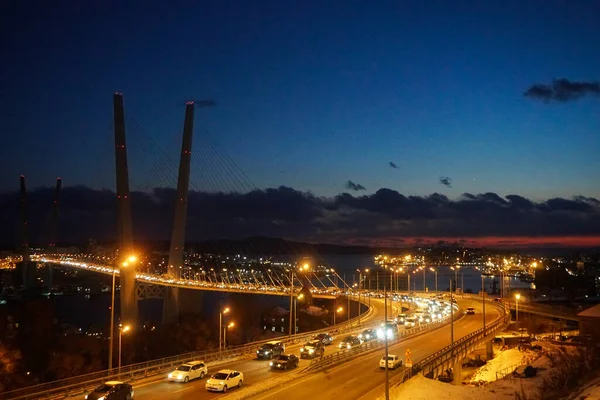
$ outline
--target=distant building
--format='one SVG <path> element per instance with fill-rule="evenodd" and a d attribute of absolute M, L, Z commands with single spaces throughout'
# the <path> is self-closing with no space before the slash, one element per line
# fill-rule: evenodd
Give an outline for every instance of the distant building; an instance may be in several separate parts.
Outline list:
<path fill-rule="evenodd" d="M 579 318 L 579 327 L 581 335 L 590 335 L 594 340 L 596 342 L 600 341 L 600 304 L 591 307 L 584 310 L 577 314 Z"/>
<path fill-rule="evenodd" d="M 289 311 L 279 306 L 275 306 L 263 312 L 262 317 L 262 327 L 263 331 L 267 332 L 280 333 L 288 333 L 289 329 Z"/>

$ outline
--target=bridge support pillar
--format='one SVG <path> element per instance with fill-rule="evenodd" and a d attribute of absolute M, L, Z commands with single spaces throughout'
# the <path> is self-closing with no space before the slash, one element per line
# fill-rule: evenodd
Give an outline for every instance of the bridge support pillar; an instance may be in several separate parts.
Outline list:
<path fill-rule="evenodd" d="M 494 355 L 493 352 L 493 343 L 492 341 L 488 341 L 487 343 L 486 341 L 486 359 L 487 361 L 492 360 Z"/>
<path fill-rule="evenodd" d="M 168 266 L 168 275 L 173 278 L 180 279 L 184 262 L 184 256 L 185 236 L 190 173 L 193 130 L 194 114 L 194 102 L 187 102 L 186 107 L 180 161 L 178 177 L 177 191 L 177 195 L 175 207 L 175 215 L 171 239 Z M 178 288 L 168 287 L 163 308 L 163 323 L 170 323 L 177 322 L 180 310 L 179 297 L 180 291 Z"/>
<path fill-rule="evenodd" d="M 136 298 L 136 290 L 135 281 L 136 273 L 134 265 L 129 266 L 123 263 L 134 253 L 130 191 L 129 184 L 125 129 L 123 98 L 120 93 L 114 93 L 113 100 L 115 144 L 116 176 L 116 187 L 118 211 L 118 222 L 119 256 L 117 260 L 117 265 L 120 269 L 119 275 L 120 293 L 121 323 L 129 323 L 136 324 L 138 316 L 138 306 Z"/>
<path fill-rule="evenodd" d="M 455 385 L 462 385 L 462 357 L 458 357 L 453 368 L 453 372 L 454 376 L 453 383 Z"/>

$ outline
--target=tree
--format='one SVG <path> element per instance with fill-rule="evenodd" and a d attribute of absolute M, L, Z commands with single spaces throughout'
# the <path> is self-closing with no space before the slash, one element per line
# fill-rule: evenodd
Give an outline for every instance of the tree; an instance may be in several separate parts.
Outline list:
<path fill-rule="evenodd" d="M 55 349 L 52 354 L 48 368 L 48 373 L 55 379 L 62 379 L 77 375 L 89 373 L 103 369 L 100 344 L 95 338 L 86 336 L 68 336 L 60 339 Z"/>
<path fill-rule="evenodd" d="M 20 379 L 17 373 L 20 366 L 21 354 L 18 349 L 13 349 L 0 342 L 0 393 L 20 385 L 18 384 L 24 379 Z"/>

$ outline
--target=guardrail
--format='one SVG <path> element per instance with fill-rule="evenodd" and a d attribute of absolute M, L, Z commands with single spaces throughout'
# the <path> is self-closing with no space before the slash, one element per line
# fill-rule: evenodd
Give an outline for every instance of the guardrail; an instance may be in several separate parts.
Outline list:
<path fill-rule="evenodd" d="M 336 334 L 342 334 L 356 329 L 362 326 L 368 326 L 364 323 L 373 313 L 372 305 L 367 312 L 335 326 L 331 326 L 327 329 L 321 329 L 285 337 L 267 339 L 229 348 L 221 352 L 212 350 L 192 352 L 170 357 L 122 366 L 120 370 L 116 368 L 78 376 L 23 388 L 0 394 L 0 400 L 21 400 L 38 399 L 64 393 L 66 397 L 74 393 L 81 393 L 84 389 L 98 385 L 111 379 L 125 381 L 141 379 L 164 373 L 185 362 L 196 360 L 202 360 L 208 363 L 218 363 L 234 360 L 254 353 L 259 346 L 273 340 L 279 340 L 288 345 L 292 345 L 310 340 L 318 333 L 334 332 Z M 365 304 L 369 300 L 361 298 L 361 303 Z"/>
<path fill-rule="evenodd" d="M 495 305 L 499 309 L 503 310 L 503 315 L 490 324 L 485 327 L 473 332 L 468 335 L 463 337 L 454 343 L 426 357 L 417 363 L 412 368 L 412 375 L 422 371 L 424 375 L 432 374 L 434 378 L 436 374 L 445 364 L 451 364 L 455 358 L 461 355 L 466 356 L 471 349 L 486 337 L 491 336 L 497 331 L 504 328 L 508 324 L 509 316 L 502 307 Z M 395 382 L 396 386 L 403 382 Z"/>
<path fill-rule="evenodd" d="M 512 379 L 512 373 L 518 368 L 522 366 L 530 364 L 531 362 L 536 360 L 539 356 L 532 356 L 522 359 L 520 363 L 516 363 L 508 367 L 502 369 L 496 372 L 496 380 L 498 380 L 510 375 L 510 379 Z"/>
<path fill-rule="evenodd" d="M 385 341 L 377 340 L 368 341 L 350 349 L 346 349 L 321 358 L 314 358 L 311 362 L 302 372 L 308 372 L 317 370 L 340 363 L 354 356 L 373 350 L 379 349 L 385 346 Z M 399 333 L 397 337 L 387 343 L 389 345 L 394 345 L 406 338 L 415 336 L 423 332 L 433 330 L 450 322 L 450 317 L 447 317 L 442 320 L 421 325 L 417 327 L 411 328 Z M 465 313 L 460 313 L 458 307 L 455 306 L 457 310 L 454 317 L 455 321 L 463 316 Z"/>

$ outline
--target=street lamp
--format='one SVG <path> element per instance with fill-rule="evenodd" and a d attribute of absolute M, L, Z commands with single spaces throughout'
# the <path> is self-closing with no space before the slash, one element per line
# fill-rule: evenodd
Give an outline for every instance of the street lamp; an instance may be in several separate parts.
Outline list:
<path fill-rule="evenodd" d="M 234 322 L 230 322 L 223 330 L 223 347 L 226 347 L 226 336 L 227 330 L 232 328 L 236 325 L 235 324 Z"/>
<path fill-rule="evenodd" d="M 219 314 L 219 351 L 221 352 L 223 347 L 223 343 L 222 332 L 223 332 L 222 327 L 222 323 L 223 315 L 229 313 L 231 308 L 227 307 L 226 308 L 222 310 Z"/>
<path fill-rule="evenodd" d="M 109 336 L 109 350 L 108 369 L 113 369 L 113 358 L 114 336 L 114 325 L 115 293 L 116 273 L 117 269 L 113 266 L 112 280 L 111 301 L 110 329 Z M 123 268 L 128 267 L 130 263 L 133 263 L 137 261 L 137 257 L 134 255 L 130 255 L 121 265 Z"/>
<path fill-rule="evenodd" d="M 333 314 L 333 324 L 335 327 L 336 323 L 336 314 L 341 314 L 343 311 L 344 310 L 341 306 L 337 308 L 337 309 Z"/>
<path fill-rule="evenodd" d="M 481 286 L 482 284 L 481 292 L 482 296 L 483 316 L 483 327 L 484 337 L 486 333 L 485 332 L 486 326 L 485 300 L 486 295 L 484 281 L 484 276 L 485 275 L 481 274 Z"/>
<path fill-rule="evenodd" d="M 438 290 L 438 286 L 437 275 L 438 277 L 437 269 L 432 267 L 431 266 L 430 270 L 435 273 L 435 291 L 437 295 Z"/>
<path fill-rule="evenodd" d="M 517 328 L 519 323 L 519 318 L 518 307 L 519 301 L 521 297 L 520 293 L 516 293 L 518 294 L 515 294 L 516 302 L 516 316 Z"/>
<path fill-rule="evenodd" d="M 122 359 L 122 334 L 127 332 L 131 330 L 131 328 L 128 324 L 124 326 L 120 326 L 119 333 L 119 350 L 118 365 L 118 369 L 119 375 L 121 371 Z"/>
<path fill-rule="evenodd" d="M 297 296 L 296 295 L 296 300 L 294 304 L 294 334 L 298 333 L 297 332 L 297 325 L 296 327 L 297 321 L 297 305 L 298 301 L 303 299 L 305 294 L 301 293 Z"/>
<path fill-rule="evenodd" d="M 423 291 L 425 292 L 427 291 L 426 286 L 426 267 L 422 267 L 423 271 Z"/>

